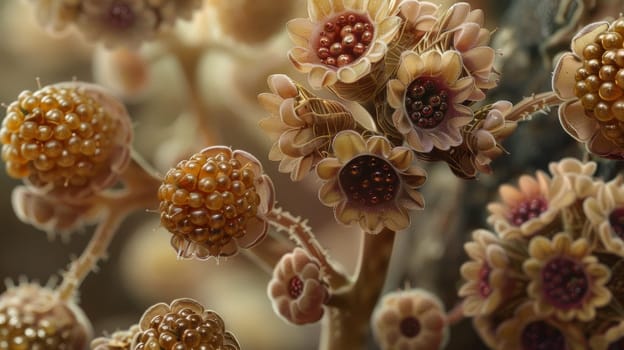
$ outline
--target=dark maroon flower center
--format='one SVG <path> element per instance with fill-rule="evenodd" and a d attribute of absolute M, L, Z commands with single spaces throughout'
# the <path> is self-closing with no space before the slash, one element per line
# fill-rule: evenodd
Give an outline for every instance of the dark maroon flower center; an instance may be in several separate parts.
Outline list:
<path fill-rule="evenodd" d="M 400 179 L 392 165 L 385 160 L 376 156 L 368 155 L 362 155 L 356 157 L 347 163 L 341 170 L 339 174 L 339 182 L 348 199 L 366 206 L 375 206 L 393 200 L 397 195 L 400 183 Z"/>
<path fill-rule="evenodd" d="M 620 239 L 624 239 L 624 208 L 616 208 L 610 213 L 609 218 L 609 222 L 614 232 Z"/>
<path fill-rule="evenodd" d="M 296 299 L 302 294 L 304 285 L 302 280 L 297 276 L 293 276 L 289 281 L 288 285 L 288 289 L 289 295 L 294 299 Z"/>
<path fill-rule="evenodd" d="M 479 272 L 479 277 L 478 275 L 479 280 L 478 283 L 479 293 L 481 297 L 487 297 L 491 294 L 492 290 L 492 289 L 489 283 L 489 277 L 491 270 L 491 268 L 485 263 L 484 263 Z"/>
<path fill-rule="evenodd" d="M 520 226 L 527 221 L 536 217 L 537 217 L 548 209 L 548 203 L 542 196 L 530 199 L 529 199 L 522 202 L 514 208 L 510 209 L 509 219 L 510 223 L 516 226 Z"/>
<path fill-rule="evenodd" d="M 319 33 L 316 52 L 322 63 L 330 66 L 341 67 L 349 64 L 364 54 L 367 50 L 374 37 L 374 27 L 367 17 L 363 15 L 350 12 L 345 12 L 329 20 L 324 23 L 323 30 Z"/>
<path fill-rule="evenodd" d="M 406 337 L 411 338 L 417 336 L 419 333 L 421 328 L 420 323 L 416 318 L 410 316 L 405 318 L 400 322 L 399 328 L 400 327 L 401 334 Z"/>
<path fill-rule="evenodd" d="M 610 343 L 607 349 L 608 350 L 624 350 L 624 337 L 621 337 L 615 341 Z"/>
<path fill-rule="evenodd" d="M 565 257 L 556 257 L 547 262 L 542 269 L 542 287 L 544 296 L 548 302 L 557 307 L 563 309 L 567 309 L 577 307 L 583 300 L 589 290 L 589 282 L 582 264 L 572 259 Z"/>
<path fill-rule="evenodd" d="M 108 22 L 114 27 L 120 29 L 126 29 L 130 27 L 134 24 L 136 15 L 130 5 L 124 2 L 120 1 L 115 1 L 112 5 L 108 13 Z"/>
<path fill-rule="evenodd" d="M 428 129 L 433 128 L 440 124 L 444 118 L 449 108 L 448 102 L 449 96 L 448 89 L 440 83 L 437 79 L 429 77 L 420 77 L 411 82 L 407 87 L 404 102 L 407 115 L 413 124 L 421 128 Z"/>
<path fill-rule="evenodd" d="M 565 338 L 559 329 L 543 321 L 536 321 L 528 324 L 524 329 L 521 336 L 522 346 L 523 350 L 565 350 L 566 348 Z"/>

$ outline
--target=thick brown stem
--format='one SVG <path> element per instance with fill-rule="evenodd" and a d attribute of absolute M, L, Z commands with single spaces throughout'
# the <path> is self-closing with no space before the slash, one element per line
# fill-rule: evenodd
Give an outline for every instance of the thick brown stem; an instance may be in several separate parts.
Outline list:
<path fill-rule="evenodd" d="M 395 232 L 386 229 L 376 235 L 365 234 L 362 244 L 354 282 L 350 285 L 335 293 L 329 301 L 326 316 L 323 318 L 320 349 L 327 350 L 362 349 L 366 348 L 366 342 L 369 332 L 371 315 L 382 291 L 392 253 L 395 236 Z"/>

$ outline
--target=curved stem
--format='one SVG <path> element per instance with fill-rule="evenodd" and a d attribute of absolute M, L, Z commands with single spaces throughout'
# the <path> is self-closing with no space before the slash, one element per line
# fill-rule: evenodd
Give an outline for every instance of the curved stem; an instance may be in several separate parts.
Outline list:
<path fill-rule="evenodd" d="M 328 304 L 328 309 L 322 325 L 320 348 L 325 350 L 364 349 L 369 332 L 369 322 L 375 306 L 381 294 L 386 277 L 395 239 L 395 232 L 385 229 L 378 234 L 364 234 L 354 282 L 333 295 Z"/>
<path fill-rule="evenodd" d="M 451 326 L 463 320 L 465 316 L 464 317 L 463 308 L 463 302 L 462 304 L 461 302 L 456 305 L 447 313 L 446 317 L 446 321 L 447 325 Z"/>
<path fill-rule="evenodd" d="M 505 116 L 506 120 L 514 121 L 527 119 L 531 115 L 535 113 L 548 111 L 550 107 L 557 106 L 564 102 L 552 91 L 548 91 L 530 96 L 523 99 L 514 105 L 511 111 Z"/>
<path fill-rule="evenodd" d="M 270 225 L 279 231 L 286 232 L 289 236 L 297 245 L 301 247 L 318 260 L 325 275 L 332 289 L 338 289 L 350 283 L 349 279 L 345 273 L 337 269 L 335 265 L 331 260 L 326 251 L 320 244 L 315 237 L 311 229 L 307 224 L 307 220 L 297 217 L 277 207 L 267 214 L 267 219 Z"/>

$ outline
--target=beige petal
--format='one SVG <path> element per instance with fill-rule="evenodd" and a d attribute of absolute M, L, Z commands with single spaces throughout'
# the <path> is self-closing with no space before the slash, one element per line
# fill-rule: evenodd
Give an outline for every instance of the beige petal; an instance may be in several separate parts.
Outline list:
<path fill-rule="evenodd" d="M 463 103 L 470 95 L 475 88 L 474 81 L 473 77 L 465 77 L 456 81 L 453 87 L 453 91 L 455 95 L 452 98 L 454 103 Z M 472 111 L 469 111 L 468 114 L 472 116 Z M 466 107 L 468 106 L 463 106 Z"/>
<path fill-rule="evenodd" d="M 565 103 L 559 106 L 558 115 L 559 113 L 559 121 L 566 132 L 575 139 L 580 142 L 587 142 L 597 131 L 598 125 L 596 121 L 586 116 L 584 109 L 579 100 L 572 103 Z"/>
<path fill-rule="evenodd" d="M 406 209 L 415 210 L 423 209 L 425 204 L 424 198 L 423 197 L 421 193 L 416 190 L 409 188 L 405 188 L 405 191 L 408 195 L 411 200 L 410 201 L 406 200 L 402 201 L 401 203 Z"/>
<path fill-rule="evenodd" d="M 427 137 L 422 137 L 416 130 L 412 129 L 406 136 L 406 141 L 415 151 L 424 153 L 429 152 L 433 149 L 433 142 L 431 138 Z"/>
<path fill-rule="evenodd" d="M 272 141 L 277 140 L 282 133 L 286 130 L 288 130 L 282 122 L 275 116 L 264 118 L 259 121 L 258 124 L 268 135 Z"/>
<path fill-rule="evenodd" d="M 421 57 L 423 61 L 425 66 L 424 70 L 423 75 L 432 76 L 438 76 L 441 74 L 442 66 L 441 54 L 435 50 L 431 50 L 424 53 Z"/>
<path fill-rule="evenodd" d="M 393 124 L 398 131 L 403 134 L 407 134 L 413 131 L 413 127 L 410 121 L 405 114 L 405 113 L 402 109 L 398 109 L 393 113 L 392 118 L 393 120 Z"/>
<path fill-rule="evenodd" d="M 470 5 L 464 2 L 460 2 L 455 4 L 448 9 L 446 15 L 447 17 L 445 29 L 454 29 L 465 21 L 470 11 Z"/>
<path fill-rule="evenodd" d="M 300 47 L 295 47 L 288 51 L 288 57 L 291 62 L 297 70 L 301 72 L 306 73 L 310 71 L 315 65 L 311 64 L 312 56 L 313 55 L 308 48 Z"/>
<path fill-rule="evenodd" d="M 376 39 L 387 43 L 391 41 L 401 27 L 402 20 L 397 16 L 392 16 L 384 19 L 374 28 L 377 30 L 377 34 Z"/>
<path fill-rule="evenodd" d="M 566 252 L 570 246 L 572 242 L 572 240 L 570 236 L 564 233 L 559 233 L 553 238 L 552 245 L 554 251 L 557 252 Z"/>
<path fill-rule="evenodd" d="M 357 208 L 353 208 L 346 200 L 335 207 L 334 214 L 336 219 L 343 224 L 348 225 L 356 221 L 360 220 L 361 213 Z"/>
<path fill-rule="evenodd" d="M 366 140 L 367 149 L 374 154 L 381 156 L 385 158 L 389 155 L 392 149 L 390 144 L 386 138 L 381 136 L 373 136 Z"/>
<path fill-rule="evenodd" d="M 325 180 L 330 180 L 334 178 L 338 173 L 342 165 L 337 159 L 333 158 L 326 158 L 321 161 L 317 164 L 316 171 L 319 178 Z"/>
<path fill-rule="evenodd" d="M 279 115 L 283 123 L 290 127 L 294 127 L 298 128 L 304 126 L 304 123 L 297 114 L 295 110 L 295 99 L 291 98 L 283 101 L 279 109 Z"/>
<path fill-rule="evenodd" d="M 361 135 L 355 131 L 347 130 L 339 133 L 334 137 L 333 146 L 333 151 L 336 157 L 340 162 L 344 164 L 351 160 L 354 157 L 359 154 L 366 152 L 366 145 Z"/>
<path fill-rule="evenodd" d="M 410 218 L 408 212 L 403 208 L 397 206 L 396 210 L 389 210 L 384 212 L 383 219 L 383 225 L 389 229 L 396 232 L 405 229 L 409 226 L 410 222 Z"/>
<path fill-rule="evenodd" d="M 369 211 L 364 214 L 360 221 L 360 225 L 364 231 L 368 233 L 375 234 L 380 232 L 382 228 L 381 223 L 382 223 L 381 218 L 381 214 L 377 212 L 373 211 Z"/>
<path fill-rule="evenodd" d="M 447 84 L 450 85 L 454 83 L 459 77 L 463 69 L 462 62 L 461 58 L 458 52 L 449 50 L 444 52 L 441 57 L 442 72 L 442 76 Z"/>
<path fill-rule="evenodd" d="M 400 60 L 400 64 L 397 72 L 397 76 L 399 80 L 403 85 L 403 92 L 406 86 L 423 73 L 424 67 L 424 63 L 420 56 L 416 52 L 412 51 L 404 51 L 401 55 Z M 402 95 L 401 98 L 402 101 Z"/>
<path fill-rule="evenodd" d="M 288 34 L 295 46 L 307 47 L 311 46 L 309 42 L 312 37 L 317 25 L 311 22 L 310 20 L 302 18 L 299 18 L 288 21 L 286 25 Z"/>
<path fill-rule="evenodd" d="M 310 173 L 315 164 L 315 160 L 314 156 L 311 155 L 303 157 L 297 159 L 300 159 L 295 163 L 295 167 L 293 169 L 291 173 L 291 180 L 295 182 L 297 181 L 301 181 L 306 175 Z"/>
<path fill-rule="evenodd" d="M 204 307 L 198 302 L 192 299 L 188 298 L 181 298 L 175 300 L 171 302 L 170 308 L 171 312 L 176 313 L 183 309 L 187 308 L 191 310 L 197 314 L 202 314 L 204 311 Z"/>
<path fill-rule="evenodd" d="M 295 84 L 287 75 L 283 74 L 273 74 L 268 77 L 267 80 L 268 85 L 273 92 L 277 94 L 284 99 L 288 98 L 292 98 L 297 97 L 299 93 Z"/>
<path fill-rule="evenodd" d="M 460 27 L 454 34 L 453 40 L 454 44 L 454 48 L 462 52 L 468 51 L 470 49 L 474 47 L 477 42 L 481 28 L 480 24 L 474 23 L 463 23 Z"/>
<path fill-rule="evenodd" d="M 402 171 L 407 170 L 412 163 L 414 159 L 414 154 L 408 148 L 404 147 L 394 147 L 390 152 L 387 157 L 390 162 L 394 165 L 394 167 Z"/>
<path fill-rule="evenodd" d="M 321 21 L 325 19 L 330 16 L 333 12 L 333 8 L 330 0 L 310 0 L 306 3 L 308 3 L 308 14 L 311 20 L 316 22 Z"/>
<path fill-rule="evenodd" d="M 320 187 L 319 192 L 319 199 L 321 203 L 327 206 L 334 206 L 343 199 L 343 195 L 341 190 L 337 181 L 330 181 L 325 183 Z"/>
<path fill-rule="evenodd" d="M 371 68 L 370 61 L 366 59 L 360 59 L 350 65 L 345 66 L 338 69 L 336 73 L 337 79 L 345 83 L 349 84 L 354 83 L 358 80 L 365 75 L 369 73 Z"/>
<path fill-rule="evenodd" d="M 388 82 L 387 87 L 387 100 L 391 107 L 395 109 L 400 109 L 403 105 L 403 99 L 405 92 L 405 84 L 400 81 L 401 80 L 393 79 Z"/>
<path fill-rule="evenodd" d="M 608 29 L 610 23 L 602 21 L 604 22 L 596 22 L 589 24 L 576 33 L 571 42 L 571 48 L 574 53 L 579 57 L 583 57 L 582 53 L 584 48 L 588 45 L 594 42 L 595 38 L 600 34 Z"/>
<path fill-rule="evenodd" d="M 487 79 L 489 76 L 493 66 L 495 58 L 495 52 L 493 48 L 486 46 L 481 46 L 462 53 L 462 59 L 466 67 L 473 75 L 477 75 L 483 79 Z"/>
<path fill-rule="evenodd" d="M 156 316 L 160 315 L 164 315 L 170 311 L 170 306 L 165 303 L 161 302 L 153 305 L 145 311 L 140 319 L 139 325 L 142 331 L 148 330 L 150 327 L 151 320 Z"/>
<path fill-rule="evenodd" d="M 525 199 L 525 195 L 512 186 L 507 184 L 504 184 L 499 187 L 499 194 L 502 200 L 505 204 L 509 206 L 513 206 L 517 204 L 521 201 Z"/>
<path fill-rule="evenodd" d="M 314 65 L 309 71 L 308 78 L 308 82 L 313 89 L 318 89 L 335 84 L 337 80 L 337 76 L 335 71 L 326 68 L 322 66 Z"/>
<path fill-rule="evenodd" d="M 553 90 L 561 99 L 568 100 L 576 97 L 574 90 L 574 87 L 576 83 L 575 76 L 578 68 L 582 67 L 582 62 L 575 56 L 571 53 L 566 53 L 561 56 L 557 62 L 553 72 L 552 86 Z"/>
<path fill-rule="evenodd" d="M 378 40 L 373 42 L 368 51 L 360 60 L 367 60 L 371 63 L 375 63 L 383 59 L 385 55 L 388 50 L 387 44 L 382 41 Z"/>
<path fill-rule="evenodd" d="M 272 93 L 260 93 L 257 98 L 259 103 L 262 107 L 264 109 L 271 114 L 277 115 L 279 111 L 279 107 L 283 100 L 280 96 Z"/>

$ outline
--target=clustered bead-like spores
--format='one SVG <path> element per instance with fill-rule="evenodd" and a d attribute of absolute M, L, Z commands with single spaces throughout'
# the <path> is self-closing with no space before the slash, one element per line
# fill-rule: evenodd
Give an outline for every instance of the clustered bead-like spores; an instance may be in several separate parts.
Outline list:
<path fill-rule="evenodd" d="M 594 42 L 584 48 L 582 54 L 583 66 L 576 71 L 575 78 L 575 94 L 580 100 L 588 115 L 593 116 L 603 127 L 603 133 L 606 137 L 620 145 L 624 145 L 624 19 L 621 18 L 612 23 L 608 30 L 598 35 Z"/>
<path fill-rule="evenodd" d="M 220 246 L 227 244 L 231 239 L 241 237 L 246 234 L 245 225 L 248 219 L 256 215 L 260 202 L 260 198 L 256 191 L 254 180 L 255 175 L 252 169 L 242 166 L 240 162 L 224 153 L 219 153 L 215 156 L 207 156 L 201 153 L 196 153 L 188 160 L 183 160 L 174 168 L 168 171 L 158 192 L 160 201 L 161 221 L 164 227 L 174 234 L 182 236 L 192 241 L 205 244 Z"/>
<path fill-rule="evenodd" d="M 224 342 L 224 329 L 215 319 L 205 319 L 200 315 L 188 308 L 184 308 L 176 312 L 172 312 L 162 315 L 157 315 L 152 318 L 150 322 L 149 329 L 143 330 L 138 336 L 135 350 L 150 350 L 153 348 L 148 345 L 150 340 L 157 339 L 160 349 L 169 350 L 187 350 L 220 349 Z"/>
<path fill-rule="evenodd" d="M 416 337 L 420 332 L 421 326 L 419 320 L 411 316 L 408 316 L 401 321 L 399 325 L 400 330 L 402 335 L 409 338 Z"/>
<path fill-rule="evenodd" d="M 360 203 L 361 205 L 370 207 L 379 205 L 394 200 L 399 191 L 400 183 L 400 179 L 392 165 L 385 160 L 372 155 L 360 155 L 351 160 L 340 170 L 339 177 L 339 182 L 342 188 L 349 200 Z"/>
<path fill-rule="evenodd" d="M 440 124 L 444 118 L 449 108 L 448 101 L 449 95 L 448 90 L 441 86 L 437 80 L 429 77 L 420 77 L 411 82 L 406 89 L 404 102 L 407 115 L 414 125 L 420 128 L 427 129 L 433 128 Z"/>
<path fill-rule="evenodd" d="M 55 187 L 84 187 L 104 167 L 109 156 L 116 129 L 115 121 L 95 99 L 75 89 L 47 86 L 35 92 L 27 91 L 21 92 L 17 100 L 9 105 L 0 130 L 0 141 L 3 145 L 1 158 L 5 161 L 8 174 L 15 178 L 27 178 L 34 185 L 40 188 L 52 183 Z"/>
<path fill-rule="evenodd" d="M 491 286 L 489 282 L 489 278 L 491 271 L 491 267 L 486 263 L 485 262 L 479 271 L 479 277 L 478 275 L 479 280 L 478 285 L 479 293 L 482 297 L 486 297 L 490 295 L 493 291 Z"/>
<path fill-rule="evenodd" d="M 294 299 L 296 299 L 302 294 L 304 285 L 303 281 L 297 276 L 293 276 L 290 280 L 288 284 L 288 292 L 290 296 Z"/>
<path fill-rule="evenodd" d="M 72 335 L 72 328 L 70 324 L 61 327 L 60 329 L 52 323 L 50 319 L 37 317 L 37 315 L 31 314 L 25 314 L 14 308 L 8 308 L 0 311 L 0 349 L 23 350 L 31 349 L 48 350 L 71 350 L 73 345 L 71 337 Z"/>
<path fill-rule="evenodd" d="M 540 350 L 544 349 L 555 350 L 565 350 L 567 348 L 564 336 L 559 329 L 541 320 L 529 323 L 522 332 L 521 338 L 523 350 Z"/>
<path fill-rule="evenodd" d="M 548 203 L 544 198 L 540 196 L 526 200 L 522 202 L 515 207 L 510 210 L 509 216 L 509 220 L 512 224 L 516 226 L 520 226 L 527 221 L 536 217 L 537 217 L 548 209 Z"/>
<path fill-rule="evenodd" d="M 322 29 L 318 35 L 316 54 L 323 64 L 336 67 L 341 67 L 351 63 L 363 55 L 368 49 L 374 37 L 374 26 L 365 14 L 360 14 L 352 12 L 344 12 L 325 22 Z"/>
<path fill-rule="evenodd" d="M 613 231 L 619 238 L 624 240 L 624 207 L 622 208 L 617 208 L 612 211 L 609 215 L 609 223 Z"/>
<path fill-rule="evenodd" d="M 126 29 L 131 27 L 134 23 L 136 16 L 131 7 L 128 3 L 121 1 L 115 1 L 112 5 L 108 13 L 108 22 L 114 27 L 120 29 Z"/>
<path fill-rule="evenodd" d="M 548 302 L 562 309 L 567 309 L 575 307 L 582 303 L 589 290 L 589 282 L 583 266 L 580 262 L 564 257 L 556 257 L 547 262 L 543 268 L 541 274 L 544 296 Z"/>

